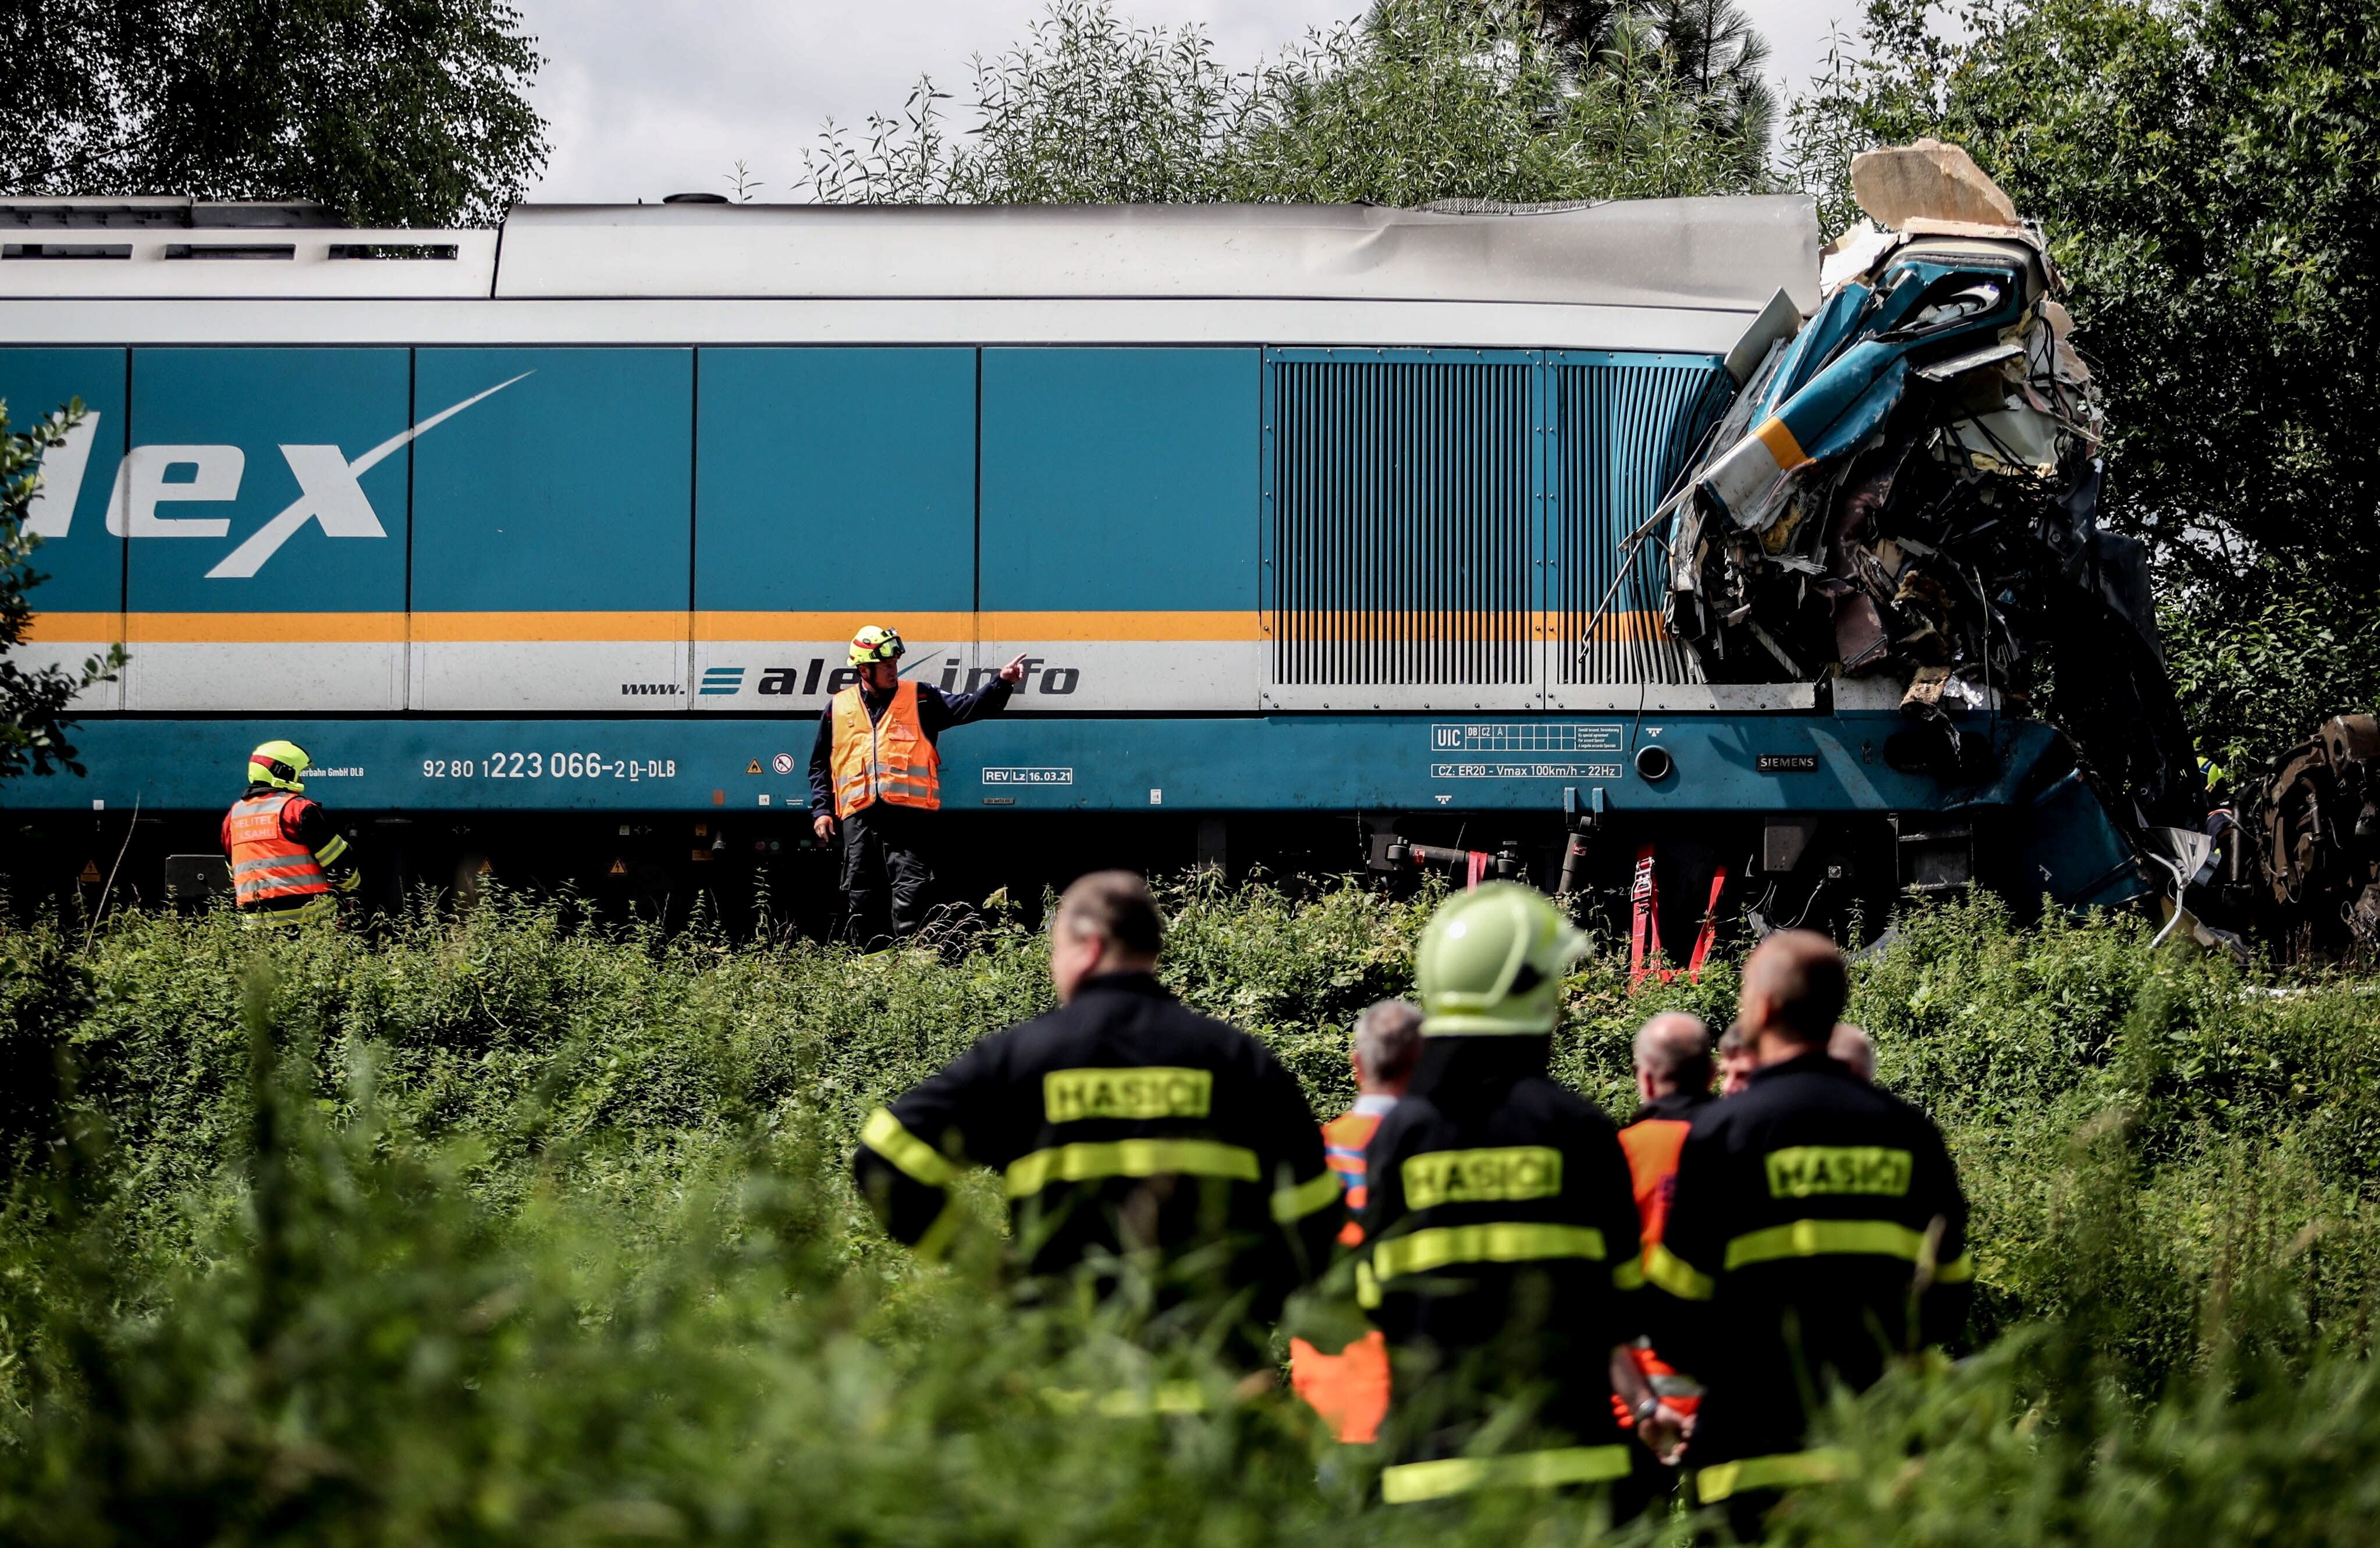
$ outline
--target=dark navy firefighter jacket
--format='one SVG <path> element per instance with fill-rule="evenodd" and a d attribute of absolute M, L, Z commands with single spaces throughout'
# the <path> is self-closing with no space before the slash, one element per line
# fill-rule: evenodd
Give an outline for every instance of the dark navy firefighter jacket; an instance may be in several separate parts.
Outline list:
<path fill-rule="evenodd" d="M 1834 1476 L 1841 1463 L 1832 1453 L 1808 1449 L 1808 1399 L 1838 1384 L 1860 1391 L 1878 1379 L 1891 1355 L 1950 1338 L 1962 1324 L 1973 1269 L 1966 1244 L 1967 1206 L 1939 1131 L 1924 1114 L 1817 1050 L 1755 1071 L 1746 1091 L 1700 1108 L 1682 1149 L 1667 1228 L 1646 1264 L 1657 1290 L 1686 1303 L 1676 1319 L 1664 1318 L 1663 1355 L 1706 1387 L 1687 1459 L 1703 1503 Z"/>
<path fill-rule="evenodd" d="M 858 1182 L 893 1236 L 931 1254 L 943 1247 L 959 1216 L 949 1189 L 962 1167 L 979 1165 L 1000 1172 L 1012 1215 L 1014 1260 L 1029 1276 L 1062 1275 L 1093 1257 L 1138 1255 L 1157 1276 L 1160 1307 L 1244 1297 L 1250 1322 L 1271 1323 L 1290 1291 L 1324 1271 L 1345 1217 L 1337 1178 L 1326 1166 L 1319 1130 L 1297 1081 L 1264 1046 L 1232 1027 L 1186 1010 L 1149 974 L 1124 972 L 1087 979 L 1069 1004 L 984 1040 L 867 1120 L 855 1163 Z"/>
<path fill-rule="evenodd" d="M 1612 1414 L 1609 1354 L 1639 1333 L 1640 1229 L 1629 1168 L 1613 1123 L 1597 1107 L 1548 1077 L 1548 1037 L 1488 1035 L 1429 1038 L 1409 1089 L 1367 1146 L 1368 1200 L 1360 1218 L 1368 1254 L 1358 1263 L 1357 1297 L 1390 1346 L 1393 1373 L 1390 1437 L 1403 1460 L 1382 1475 L 1382 1494 L 1390 1504 L 1438 1498 L 1500 1484 L 1594 1484 L 1631 1473 L 1630 1441 Z M 1467 1457 L 1489 1418 L 1514 1403 L 1531 1418 L 1492 1457 Z"/>

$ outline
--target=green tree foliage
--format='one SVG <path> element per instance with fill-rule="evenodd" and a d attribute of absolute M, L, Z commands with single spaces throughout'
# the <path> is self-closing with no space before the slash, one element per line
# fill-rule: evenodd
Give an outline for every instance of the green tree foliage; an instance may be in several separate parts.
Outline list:
<path fill-rule="evenodd" d="M 1963 144 L 2046 231 L 2068 283 L 2081 345 L 2108 391 L 2108 514 L 2152 542 L 2163 573 L 2166 624 L 2182 665 L 2186 712 L 2214 744 L 2268 753 L 2308 733 L 2313 714 L 2372 706 L 2380 694 L 2380 663 L 2366 650 L 2326 651 L 2325 635 L 2367 635 L 2380 589 L 2380 452 L 2362 428 L 2380 376 L 2380 6 L 2367 0 L 1998 0 L 1944 18 L 1928 0 L 1874 0 L 1861 34 L 1792 112 L 1792 173 L 1846 223 L 1848 158 L 1859 149 L 1929 134 Z M 2307 671 L 2242 677 L 2301 657 Z"/>
<path fill-rule="evenodd" d="M 1230 198 L 1226 156 L 1233 127 L 1247 110 L 1250 86 L 1223 69 L 1201 29 L 1135 28 L 1104 6 L 1064 1 L 1030 25 L 1026 41 L 990 62 L 976 60 L 973 129 L 954 133 L 939 106 L 949 98 L 921 79 L 901 115 L 871 117 L 863 141 L 829 123 L 816 151 L 804 152 L 804 185 L 822 201 L 908 203 L 1201 202 Z"/>
<path fill-rule="evenodd" d="M 1764 145 L 1724 71 L 1708 82 L 1675 67 L 1652 28 L 1635 21 L 1616 29 L 1586 70 L 1546 32 L 1536 12 L 1513 0 L 1382 0 L 1359 21 L 1318 35 L 1244 77 L 1224 69 L 1201 29 L 1135 28 L 1102 2 L 1060 0 L 1017 48 L 977 67 L 970 126 L 953 128 L 931 83 L 921 83 L 899 115 L 877 115 L 857 132 L 830 125 L 804 159 L 803 187 L 824 202 L 1018 202 L 1370 201 L 1411 205 L 1445 198 L 1529 201 L 1746 191 L 1765 186 Z M 1715 52 L 1730 58 L 1750 43 L 1738 37 Z"/>
<path fill-rule="evenodd" d="M 2380 633 L 2371 626 L 2371 609 L 2380 603 L 2371 586 L 2270 560 L 2246 569 L 2236 585 L 2189 584 L 2169 591 L 2161 611 L 2169 671 L 2204 752 L 2228 772 L 2242 777 L 2313 733 L 2321 720 L 2337 713 L 2373 708 L 2380 698 Z"/>
<path fill-rule="evenodd" d="M 1541 9 L 1547 32 L 1583 72 L 1592 72 L 1632 26 L 1645 30 L 1667 67 L 1704 100 L 1704 111 L 1718 127 L 1743 139 L 1748 149 L 1766 151 L 1778 103 L 1766 72 L 1771 56 L 1767 42 L 1733 0 L 1640 0 L 1633 6 L 1614 0 L 1544 0 Z"/>
<path fill-rule="evenodd" d="M 1312 202 L 1363 200 L 1408 206 L 1450 198 L 1536 201 L 1752 191 L 1763 185 L 1758 151 L 1719 128 L 1709 99 L 1670 70 L 1647 28 L 1624 25 L 1590 71 L 1576 72 L 1521 8 L 1423 3 L 1378 5 L 1358 27 L 1329 34 L 1268 69 L 1243 139 L 1243 197 Z"/>
<path fill-rule="evenodd" d="M 45 450 L 60 443 L 82 414 L 79 401 L 22 430 L 11 430 L 5 404 L 0 404 L 0 780 L 27 773 L 46 774 L 58 768 L 82 772 L 67 736 L 67 707 L 79 692 L 111 678 L 127 659 L 120 646 L 86 661 L 79 674 L 55 666 L 28 669 L 9 654 L 26 639 L 33 616 L 29 592 L 43 578 L 30 562 L 42 539 L 28 529 L 30 505 L 40 486 L 39 462 Z"/>
<path fill-rule="evenodd" d="M 11 61 L 0 112 L 0 182 L 17 193 L 93 195 L 164 191 L 216 200 L 314 200 L 359 225 L 492 224 L 535 176 L 545 157 L 544 127 L 524 94 L 540 61 L 515 7 L 504 0 L 12 0 L 0 10 L 0 55 Z"/>

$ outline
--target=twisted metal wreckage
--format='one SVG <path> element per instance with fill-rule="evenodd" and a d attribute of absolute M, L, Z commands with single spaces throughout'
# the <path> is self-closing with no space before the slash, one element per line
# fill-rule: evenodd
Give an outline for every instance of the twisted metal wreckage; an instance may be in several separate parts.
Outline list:
<path fill-rule="evenodd" d="M 2240 793 L 2252 795 L 2237 859 L 2228 857 L 2220 875 L 2222 897 L 2288 959 L 2380 959 L 2380 717 L 2366 713 L 2334 716 L 2323 721 L 2313 737 L 2280 755 L 2268 776 Z"/>
<path fill-rule="evenodd" d="M 2097 526 L 2103 409 L 2090 369 L 2070 345 L 2058 273 L 2042 236 L 1959 147 L 1925 142 L 1864 154 L 1853 164 L 1853 194 L 1870 217 L 1825 249 L 1819 308 L 1805 320 L 1781 295 L 1732 361 L 1746 384 L 1644 534 L 1668 531 L 1668 623 L 1714 682 L 1836 679 L 1837 690 L 1904 713 L 1882 752 L 1891 766 L 1981 784 L 1999 763 L 1993 730 L 2005 721 L 1953 712 L 2026 709 L 2054 665 L 2047 712 L 2073 745 L 2081 780 L 2174 894 L 2212 873 L 2204 785 L 2165 670 L 2143 545 Z"/>

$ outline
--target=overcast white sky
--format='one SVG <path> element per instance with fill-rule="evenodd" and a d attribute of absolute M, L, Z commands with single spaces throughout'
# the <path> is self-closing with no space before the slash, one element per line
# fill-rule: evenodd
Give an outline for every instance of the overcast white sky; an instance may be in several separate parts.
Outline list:
<path fill-rule="evenodd" d="M 685 190 L 727 191 L 723 175 L 739 157 L 750 163 L 762 200 L 783 200 L 799 169 L 799 154 L 828 116 L 856 126 L 871 112 L 897 110 L 921 71 L 947 89 L 966 86 L 970 54 L 994 55 L 1023 37 L 1045 0 L 518 0 L 547 59 L 534 97 L 549 122 L 552 156 L 532 200 L 626 201 Z M 1365 0 L 1123 0 L 1119 11 L 1143 24 L 1204 23 L 1228 66 L 1244 69 L 1305 32 L 1360 14 Z M 1857 0 L 1742 0 L 1770 41 L 1780 85 L 1797 89 L 1815 69 L 1831 23 L 1856 19 Z"/>

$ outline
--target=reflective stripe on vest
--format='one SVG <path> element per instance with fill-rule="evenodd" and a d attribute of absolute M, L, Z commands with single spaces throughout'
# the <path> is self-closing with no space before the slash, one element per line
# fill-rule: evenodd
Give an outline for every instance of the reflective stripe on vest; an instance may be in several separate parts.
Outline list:
<path fill-rule="evenodd" d="M 879 801 L 925 810 L 939 809 L 939 753 L 924 732 L 919 716 L 917 684 L 905 682 L 898 684 L 880 720 L 871 721 L 859 687 L 844 688 L 834 696 L 829 712 L 833 716 L 830 767 L 836 816 L 844 818 Z"/>
<path fill-rule="evenodd" d="M 293 907 L 259 907 L 239 910 L 239 918 L 244 928 L 273 931 L 336 917 L 336 903 L 329 894 L 322 894 Z"/>
<path fill-rule="evenodd" d="M 1599 1228 L 1545 1222 L 1495 1222 L 1420 1229 L 1377 1242 L 1369 1262 L 1358 1262 L 1357 1300 L 1367 1310 L 1382 1303 L 1384 1281 L 1475 1264 L 1509 1264 L 1564 1260 L 1606 1261 L 1606 1243 Z M 1633 1280 L 1641 1281 L 1633 1254 L 1621 1265 Z M 1619 1288 L 1633 1288 L 1633 1283 L 1621 1283 Z"/>
<path fill-rule="evenodd" d="M 1722 1504 L 1740 1494 L 1806 1484 L 1837 1481 L 1854 1476 L 1857 1464 L 1855 1456 L 1844 1448 L 1820 1447 L 1799 1452 L 1767 1455 L 1708 1465 L 1693 1473 L 1694 1493 L 1702 1505 Z"/>
<path fill-rule="evenodd" d="M 224 841 L 230 859 L 237 903 L 243 908 L 273 900 L 327 894 L 332 887 L 314 853 L 300 842 L 286 836 L 283 825 L 284 808 L 295 797 L 287 792 L 278 792 L 243 799 L 233 805 L 224 824 Z"/>
<path fill-rule="evenodd" d="M 1076 1143 L 1033 1152 L 1010 1164 L 1004 1174 L 1005 1191 L 1011 1200 L 1026 1199 L 1056 1183 L 1075 1183 L 1119 1178 L 1146 1179 L 1170 1174 L 1210 1177 L 1254 1183 L 1261 1179 L 1259 1162 L 1254 1150 L 1212 1141 L 1195 1139 L 1137 1138 L 1104 1143 Z"/>
<path fill-rule="evenodd" d="M 1361 1244 L 1364 1239 L 1361 1228 L 1354 1216 L 1366 1206 L 1368 1200 L 1366 1150 L 1381 1119 L 1379 1114 L 1351 1111 L 1321 1126 L 1325 1145 L 1325 1164 L 1338 1176 L 1345 1191 L 1344 1203 L 1350 1215 L 1338 1238 L 1342 1245 L 1353 1248 Z"/>
<path fill-rule="evenodd" d="M 1626 1445 L 1560 1448 L 1481 1457 L 1456 1457 L 1401 1464 L 1384 1469 L 1381 1477 L 1382 1500 L 1389 1505 L 1410 1504 L 1460 1495 L 1488 1489 L 1546 1488 L 1608 1481 L 1628 1476 L 1633 1459 Z"/>

